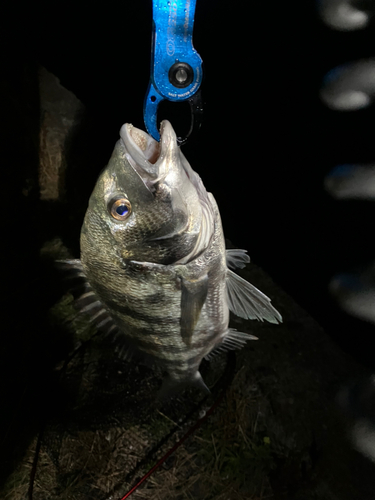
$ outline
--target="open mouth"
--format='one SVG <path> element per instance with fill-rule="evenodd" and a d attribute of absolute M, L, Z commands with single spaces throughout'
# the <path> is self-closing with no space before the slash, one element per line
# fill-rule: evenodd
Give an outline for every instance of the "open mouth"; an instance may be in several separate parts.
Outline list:
<path fill-rule="evenodd" d="M 154 191 L 156 183 L 162 181 L 168 173 L 169 166 L 169 162 L 163 162 L 164 158 L 178 148 L 176 136 L 171 124 L 166 120 L 161 123 L 160 131 L 161 139 L 159 143 L 148 134 L 142 130 L 137 128 L 130 124 L 124 124 L 120 131 L 120 136 L 125 146 L 126 152 L 126 156 L 130 164 L 141 178 L 146 186 L 150 191 Z"/>
<path fill-rule="evenodd" d="M 156 164 L 163 156 L 172 141 L 177 145 L 176 137 L 173 129 L 169 121 L 164 120 L 161 124 L 160 129 L 160 134 L 161 138 L 159 143 L 148 134 L 142 130 L 137 128 L 130 124 L 124 124 L 120 131 L 120 135 L 130 155 L 140 166 L 144 167 L 145 161 L 152 165 Z M 155 169 L 150 169 L 150 166 L 145 168 L 150 173 L 155 173 Z"/>
<path fill-rule="evenodd" d="M 137 152 L 141 154 L 149 163 L 154 164 L 156 163 L 160 155 L 161 147 L 160 143 L 153 139 L 150 135 L 146 133 L 142 130 L 137 128 L 129 124 L 125 124 L 125 133 L 129 140 L 132 146 L 138 150 Z M 122 129 L 120 134 L 123 139 L 122 134 Z M 127 146 L 126 142 L 124 141 Z"/>

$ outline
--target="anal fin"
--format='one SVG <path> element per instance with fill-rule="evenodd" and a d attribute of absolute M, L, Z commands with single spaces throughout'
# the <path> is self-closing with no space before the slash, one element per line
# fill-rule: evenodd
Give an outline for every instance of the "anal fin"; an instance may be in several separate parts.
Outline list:
<path fill-rule="evenodd" d="M 205 359 L 209 361 L 221 353 L 233 350 L 239 350 L 244 347 L 244 346 L 248 340 L 258 340 L 258 337 L 252 335 L 247 333 L 237 331 L 236 329 L 229 328 L 225 336 L 220 344 L 215 347 L 212 351 L 205 356 Z"/>

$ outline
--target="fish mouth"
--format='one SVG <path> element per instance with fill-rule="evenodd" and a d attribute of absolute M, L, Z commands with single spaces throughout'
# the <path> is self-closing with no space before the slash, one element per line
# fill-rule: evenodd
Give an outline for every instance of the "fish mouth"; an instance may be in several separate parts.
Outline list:
<path fill-rule="evenodd" d="M 170 196 L 170 202 L 174 213 L 185 214 L 178 225 L 175 216 L 175 223 L 173 228 L 164 228 L 153 236 L 149 241 L 156 241 L 169 239 L 187 233 L 192 237 L 196 236 L 196 241 L 193 249 L 175 263 L 184 263 L 188 262 L 206 249 L 211 241 L 215 225 L 214 221 L 215 217 L 211 200 L 199 176 L 191 167 L 181 152 L 177 142 L 177 138 L 173 128 L 169 121 L 163 120 L 160 127 L 160 142 L 155 141 L 149 134 L 129 124 L 124 124 L 120 131 L 120 137 L 125 149 L 125 156 L 130 166 L 141 180 L 148 191 L 153 195 L 157 193 L 161 182 L 165 184 Z M 197 203 L 190 203 L 194 199 Z"/>
<path fill-rule="evenodd" d="M 124 124 L 120 131 L 120 136 L 126 150 L 126 157 L 131 165 L 141 177 L 149 188 L 154 184 L 163 179 L 167 173 L 159 171 L 164 169 L 160 167 L 167 153 L 172 154 L 178 150 L 177 139 L 176 135 L 169 121 L 165 120 L 161 122 L 160 131 L 160 142 L 156 141 L 152 136 L 128 123 Z"/>
<path fill-rule="evenodd" d="M 145 159 L 148 164 L 155 164 L 159 158 L 161 150 L 161 145 L 148 134 L 142 130 L 135 127 L 131 124 L 125 123 L 120 130 L 120 136 L 133 159 L 143 164 Z"/>

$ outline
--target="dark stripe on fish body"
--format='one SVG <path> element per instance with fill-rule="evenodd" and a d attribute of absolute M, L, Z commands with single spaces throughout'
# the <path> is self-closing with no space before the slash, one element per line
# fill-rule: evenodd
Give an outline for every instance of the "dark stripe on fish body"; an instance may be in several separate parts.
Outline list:
<path fill-rule="evenodd" d="M 141 321 L 149 324 L 151 329 L 153 324 L 160 325 L 175 325 L 179 327 L 180 323 L 180 317 L 168 317 L 167 315 L 163 316 L 156 317 L 151 314 L 148 314 L 144 312 L 140 312 L 132 308 L 125 305 L 121 305 L 111 300 L 112 301 L 107 301 L 107 306 L 115 312 L 133 319 Z"/>
<path fill-rule="evenodd" d="M 99 311 L 90 318 L 92 320 L 90 321 L 95 321 L 102 316 L 104 316 L 110 319 L 111 319 L 107 310 L 106 310 L 102 307 Z"/>
<path fill-rule="evenodd" d="M 83 307 L 80 307 L 80 311 L 82 313 L 86 313 L 96 311 L 98 311 L 102 309 L 102 303 L 98 300 L 94 302 L 88 304 Z M 80 304 L 78 305 L 80 306 Z"/>
<path fill-rule="evenodd" d="M 175 339 L 178 334 L 173 332 L 153 331 L 147 328 L 132 327 L 126 330 L 125 336 L 141 350 L 161 359 L 165 359 L 164 352 L 169 358 L 169 355 L 174 355 L 180 357 L 183 353 L 186 359 L 201 357 L 201 349 L 205 347 L 210 351 L 216 346 L 217 342 L 215 333 L 206 338 L 202 338 L 198 341 L 194 342 L 190 348 L 186 348 L 186 344 L 175 345 Z M 169 344 L 168 340 L 172 341 Z"/>
<path fill-rule="evenodd" d="M 199 332 L 199 341 L 194 333 L 192 345 L 187 349 L 183 346 L 174 346 L 176 336 L 180 336 L 180 317 L 156 316 L 149 314 L 145 310 L 145 304 L 160 306 L 167 300 L 164 292 L 156 292 L 151 289 L 149 294 L 143 294 L 139 297 L 126 293 L 121 293 L 118 289 L 118 283 L 109 279 L 105 285 L 96 283 L 95 287 L 98 294 L 106 298 L 106 306 L 112 313 L 120 330 L 124 330 L 124 335 L 130 339 L 139 350 L 166 362 L 174 364 L 173 360 L 167 359 L 171 356 L 176 355 L 176 363 L 180 363 L 182 354 L 186 355 L 188 360 L 195 364 L 197 358 L 201 359 L 201 354 L 192 355 L 192 351 L 208 347 L 210 351 L 217 345 L 217 332 Z M 139 279 L 131 279 L 127 287 L 127 291 L 136 291 L 139 284 Z M 159 343 L 155 342 L 155 336 L 164 337 Z M 166 341 L 166 336 L 171 336 L 171 346 Z M 149 326 L 136 325 L 137 320 Z"/>
<path fill-rule="evenodd" d="M 111 322 L 112 320 L 110 316 L 108 316 L 106 317 L 97 324 L 97 328 L 99 328 L 99 329 L 104 327 L 107 323 Z"/>
<path fill-rule="evenodd" d="M 80 302 L 87 301 L 87 303 L 92 302 L 94 297 L 96 301 L 97 299 L 97 298 L 92 290 L 89 290 L 80 296 L 79 300 Z"/>
<path fill-rule="evenodd" d="M 176 352 L 187 351 L 196 349 L 200 349 L 208 345 L 214 346 L 217 342 L 217 331 L 207 332 L 195 331 L 191 345 L 188 349 L 185 344 L 177 347 L 167 345 L 168 336 L 172 338 L 172 342 L 175 343 L 176 337 L 180 337 L 180 317 L 175 318 L 161 317 L 156 318 L 152 316 L 147 317 L 143 314 L 137 313 L 123 306 L 119 312 L 114 306 L 113 310 L 113 314 L 117 317 L 119 321 L 124 323 L 124 327 L 129 320 L 129 329 L 124 332 L 135 338 L 144 339 L 153 335 L 162 336 L 165 341 L 160 343 L 165 347 Z M 134 325 L 133 319 L 147 323 L 146 327 Z M 162 328 L 153 328 L 155 326 Z"/>
<path fill-rule="evenodd" d="M 119 291 L 118 284 L 113 283 L 110 281 L 105 284 L 95 284 L 95 288 L 99 296 L 103 297 L 106 303 L 110 300 L 118 304 L 122 304 L 125 302 L 131 303 L 134 309 L 142 309 L 145 303 L 153 305 L 161 305 L 166 298 L 165 292 L 159 291 L 155 292 L 150 288 L 150 293 L 145 293 L 142 289 L 142 295 L 139 294 L 139 280 L 128 280 L 127 283 L 126 290 L 122 291 Z M 135 295 L 132 291 L 138 292 Z"/>

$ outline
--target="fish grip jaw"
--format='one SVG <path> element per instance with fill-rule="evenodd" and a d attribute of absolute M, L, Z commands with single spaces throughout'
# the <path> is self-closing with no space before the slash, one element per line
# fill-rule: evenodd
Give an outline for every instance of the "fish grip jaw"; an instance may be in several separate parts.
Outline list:
<path fill-rule="evenodd" d="M 159 105 L 165 98 L 157 91 L 151 82 L 145 99 L 144 108 L 144 119 L 148 133 L 155 139 L 159 141 L 160 139 L 160 135 L 157 122 L 157 114 Z M 185 137 L 177 137 L 177 143 L 180 147 L 186 144 L 199 130 L 202 124 L 203 116 L 203 101 L 201 89 L 192 96 L 184 100 L 188 102 L 190 109 L 190 127 Z"/>
<path fill-rule="evenodd" d="M 179 146 L 184 145 L 190 136 L 199 128 L 203 110 L 200 88 L 203 78 L 203 61 L 195 49 L 192 42 L 196 0 L 178 0 L 171 2 L 164 0 L 153 0 L 153 14 L 150 80 L 144 103 L 144 121 L 148 132 L 155 140 L 160 141 L 160 136 L 157 125 L 157 110 L 161 101 L 166 100 L 173 102 L 189 102 L 191 113 L 190 129 L 186 137 L 178 137 Z"/>

